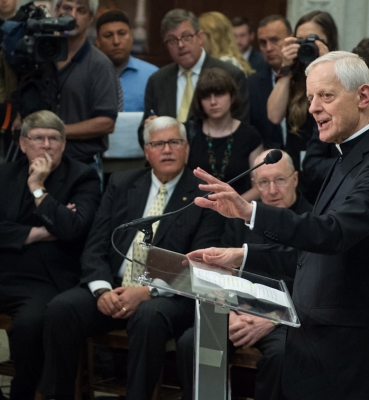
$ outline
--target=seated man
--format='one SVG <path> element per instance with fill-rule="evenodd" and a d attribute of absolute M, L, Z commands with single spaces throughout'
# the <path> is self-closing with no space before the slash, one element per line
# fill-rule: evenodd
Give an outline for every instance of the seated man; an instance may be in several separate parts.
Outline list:
<path fill-rule="evenodd" d="M 280 389 L 280 379 L 284 354 L 284 346 L 286 331 L 285 325 L 277 325 L 269 320 L 243 313 L 238 314 L 231 310 L 229 320 L 229 338 L 233 345 L 247 347 L 256 346 L 264 356 L 258 363 L 258 372 L 255 387 L 255 400 L 279 400 L 283 399 Z M 294 168 L 292 159 L 285 151 L 279 163 L 261 166 L 253 172 L 252 182 L 259 192 L 260 198 L 263 203 L 282 208 L 288 208 L 299 214 L 312 210 L 312 206 L 308 203 L 297 188 L 298 180 L 298 173 Z M 255 233 L 246 226 L 243 220 L 237 219 L 227 219 L 224 233 L 221 240 L 221 247 L 241 247 L 245 243 L 254 243 L 258 244 L 267 243 L 265 238 Z M 192 380 L 193 328 L 185 333 L 177 344 L 177 352 L 179 359 L 179 368 L 183 368 L 183 385 L 185 389 L 185 400 L 192 399 Z M 279 271 L 272 265 L 264 266 L 262 275 L 277 279 L 283 279 L 291 292 L 296 267 L 297 251 L 293 251 L 291 255 L 291 261 L 286 269 Z M 247 272 L 260 274 L 259 265 L 248 267 Z M 255 165 L 261 163 L 270 150 L 259 155 L 255 161 Z"/>
<path fill-rule="evenodd" d="M 84 338 L 118 329 L 127 329 L 129 341 L 127 392 L 126 399 L 137 400 L 150 399 L 163 367 L 166 342 L 172 338 L 178 339 L 184 331 L 194 324 L 194 301 L 177 295 L 172 296 L 144 286 L 132 287 L 129 275 L 131 265 L 116 252 L 111 243 L 111 236 L 116 227 L 123 223 L 148 215 L 160 196 L 165 206 L 164 212 L 174 211 L 188 204 L 201 193 L 198 187 L 199 182 L 185 165 L 189 149 L 184 126 L 172 117 L 158 117 L 147 125 L 144 131 L 145 153 L 152 169 L 134 170 L 113 174 L 107 188 L 87 242 L 82 259 L 83 273 L 81 285 L 55 298 L 49 307 L 44 331 L 46 360 L 40 392 L 52 399 L 65 400 L 74 399 L 74 384 L 77 373 L 79 354 Z M 153 239 L 153 245 L 179 253 L 218 243 L 223 229 L 223 218 L 217 218 L 217 214 L 210 210 L 204 211 L 197 207 L 190 207 L 184 212 L 160 221 Z M 115 239 L 122 254 L 128 254 L 135 238 L 134 229 L 117 232 Z"/>
<path fill-rule="evenodd" d="M 146 85 L 149 77 L 159 69 L 154 65 L 134 57 L 130 53 L 132 49 L 133 41 L 129 20 L 125 13 L 119 10 L 112 10 L 104 13 L 97 19 L 96 26 L 97 36 L 96 41 L 96 45 L 112 62 L 115 68 L 121 88 L 117 91 L 123 90 L 123 103 L 122 101 L 123 110 L 119 109 L 119 111 L 137 112 L 144 111 L 144 100 Z"/>
<path fill-rule="evenodd" d="M 76 285 L 80 277 L 80 258 L 85 240 L 100 200 L 99 180 L 96 171 L 86 165 L 63 156 L 65 145 L 65 134 L 63 122 L 54 114 L 48 111 L 38 111 L 25 118 L 20 137 L 20 148 L 26 156 L 18 161 L 0 165 L 0 182 L 3 189 L 0 192 L 0 313 L 6 313 L 12 317 L 12 326 L 9 332 L 10 351 L 17 374 L 12 381 L 10 396 L 12 400 L 32 400 L 41 375 L 43 363 L 43 320 L 46 307 L 52 298 L 64 291 Z"/>

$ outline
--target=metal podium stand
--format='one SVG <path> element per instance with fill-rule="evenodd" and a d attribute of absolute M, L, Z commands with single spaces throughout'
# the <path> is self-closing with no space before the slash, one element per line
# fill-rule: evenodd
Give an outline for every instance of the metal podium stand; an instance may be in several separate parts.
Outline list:
<path fill-rule="evenodd" d="M 227 340 L 228 336 L 228 315 L 230 310 L 247 313 L 265 318 L 294 327 L 299 327 L 300 323 L 286 286 L 284 282 L 225 267 L 215 267 L 189 260 L 183 255 L 142 243 L 134 243 L 133 250 L 133 257 L 132 280 L 139 282 L 143 285 L 151 286 L 178 295 L 189 297 L 196 300 L 194 372 L 194 400 L 228 400 Z"/>

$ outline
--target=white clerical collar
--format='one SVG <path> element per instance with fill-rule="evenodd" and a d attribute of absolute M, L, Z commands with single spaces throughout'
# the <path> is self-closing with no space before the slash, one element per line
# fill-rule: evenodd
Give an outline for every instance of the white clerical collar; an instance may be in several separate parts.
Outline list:
<path fill-rule="evenodd" d="M 356 138 L 368 130 L 369 126 L 369 124 L 365 126 L 357 132 L 340 143 L 345 143 Z M 342 156 L 343 153 L 341 149 L 340 144 L 335 144 L 336 147 Z"/>
<path fill-rule="evenodd" d="M 206 53 L 204 49 L 202 49 L 202 52 L 200 57 L 198 61 L 194 65 L 191 69 L 191 71 L 195 74 L 199 76 L 201 72 L 202 68 L 206 55 Z M 183 67 L 179 65 L 178 76 L 182 75 L 186 71 Z"/>

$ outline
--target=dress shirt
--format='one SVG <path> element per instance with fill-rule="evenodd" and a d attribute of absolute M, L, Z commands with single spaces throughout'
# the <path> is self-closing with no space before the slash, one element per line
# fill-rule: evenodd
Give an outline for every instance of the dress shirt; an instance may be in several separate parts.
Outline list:
<path fill-rule="evenodd" d="M 153 169 L 151 172 L 151 185 L 149 193 L 144 212 L 142 217 L 146 217 L 158 193 L 159 189 L 162 185 L 162 182 L 155 176 Z M 167 205 L 170 198 L 173 193 L 175 188 L 183 173 L 183 169 L 174 179 L 170 181 L 165 184 L 167 191 L 165 206 Z M 89 288 L 92 293 L 99 289 L 105 288 L 112 289 L 111 283 L 102 280 L 98 280 L 88 283 Z M 127 261 L 125 258 L 119 270 L 118 275 L 120 278 L 123 277 L 126 266 Z M 164 295 L 166 293 L 158 289 L 160 295 Z M 132 241 L 130 248 L 132 247 L 133 243 Z M 128 255 L 130 249 L 127 252 Z"/>
<path fill-rule="evenodd" d="M 185 74 L 185 69 L 180 66 L 179 67 L 177 79 L 177 88 L 176 111 L 176 115 L 178 115 L 187 81 L 187 78 Z M 202 52 L 200 57 L 196 64 L 191 68 L 192 73 L 192 83 L 195 90 L 202 68 L 206 56 L 206 52 L 202 49 Z"/>
<path fill-rule="evenodd" d="M 124 102 L 123 107 L 123 111 L 130 112 L 137 112 L 144 111 L 144 99 L 147 81 L 152 74 L 159 69 L 154 65 L 131 56 L 120 74 L 120 81 L 122 86 Z"/>
<path fill-rule="evenodd" d="M 253 48 L 251 47 L 253 46 L 249 46 L 248 50 L 244 52 L 242 56 L 243 56 L 244 59 L 249 60 L 249 58 L 251 54 Z"/>

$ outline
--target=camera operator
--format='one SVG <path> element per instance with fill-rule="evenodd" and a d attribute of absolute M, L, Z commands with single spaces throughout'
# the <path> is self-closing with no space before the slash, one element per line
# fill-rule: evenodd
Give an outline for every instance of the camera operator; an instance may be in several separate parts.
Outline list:
<path fill-rule="evenodd" d="M 118 98 L 114 68 L 109 59 L 99 50 L 90 44 L 86 36 L 87 30 L 92 22 L 98 6 L 98 0 L 56 0 L 55 16 L 59 17 L 63 14 L 71 15 L 76 20 L 76 28 L 62 33 L 67 37 L 68 49 L 68 55 L 65 61 L 51 62 L 45 69 L 45 73 L 55 77 L 56 88 L 57 92 L 51 108 L 64 122 L 67 141 L 65 153 L 71 158 L 89 164 L 95 168 L 99 174 L 101 181 L 103 176 L 101 157 L 102 153 L 108 148 L 108 134 L 113 132 L 118 108 Z"/>
<path fill-rule="evenodd" d="M 279 72 L 275 86 L 269 97 L 267 105 L 268 117 L 272 123 L 279 124 L 285 117 L 287 121 L 287 135 L 284 148 L 292 157 L 296 170 L 302 172 L 302 164 L 307 145 L 312 135 L 314 129 L 317 129 L 315 121 L 308 112 L 308 104 L 306 96 L 306 79 L 304 71 L 308 64 L 319 56 L 338 49 L 338 36 L 335 22 L 328 12 L 313 11 L 300 18 L 296 25 L 293 37 L 289 37 L 284 40 L 282 67 Z M 314 201 L 320 187 L 314 187 L 314 182 L 308 182 L 305 176 L 301 172 L 301 189 L 310 202 Z"/>

